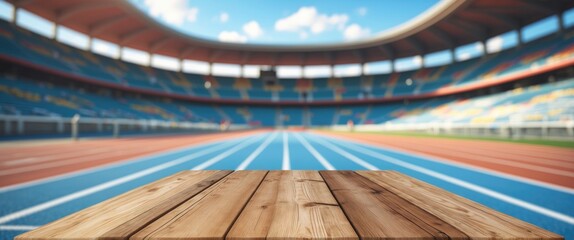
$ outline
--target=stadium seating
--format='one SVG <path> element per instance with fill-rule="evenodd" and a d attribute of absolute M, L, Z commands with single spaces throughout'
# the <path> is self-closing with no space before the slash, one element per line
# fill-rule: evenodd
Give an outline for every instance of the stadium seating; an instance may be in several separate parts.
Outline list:
<path fill-rule="evenodd" d="M 560 82 L 515 89 L 507 92 L 464 100 L 460 99 L 456 99 L 446 102 L 438 100 L 434 100 L 423 106 L 394 109 L 391 113 L 395 118 L 389 121 L 395 123 L 442 123 L 446 122 L 457 123 L 506 123 L 515 121 L 524 122 L 559 121 L 574 120 L 574 79 Z M 388 121 L 389 117 L 383 121 L 379 120 L 375 122 L 381 122 Z"/>
<path fill-rule="evenodd" d="M 552 35 L 529 43 L 525 46 L 508 50 L 498 53 L 449 65 L 404 72 L 358 77 L 303 79 L 280 79 L 276 86 L 268 86 L 258 79 L 251 79 L 205 76 L 158 69 L 129 63 L 74 48 L 17 27 L 5 21 L 0 21 L 0 55 L 99 81 L 129 87 L 181 95 L 211 98 L 244 100 L 251 99 L 257 100 L 302 101 L 304 92 L 308 99 L 338 101 L 343 100 L 413 95 L 431 92 L 447 86 L 462 86 L 491 78 L 510 74 L 562 60 L 574 57 L 574 33 L 570 31 L 560 35 Z M 207 90 L 204 86 L 205 81 L 211 81 L 211 88 Z M 407 84 L 406 79 L 411 79 L 413 84 Z"/>
<path fill-rule="evenodd" d="M 459 99 L 451 97 L 432 98 L 432 100 L 378 104 L 299 108 L 293 107 L 275 107 L 202 104 L 164 99 L 156 100 L 113 96 L 105 92 L 99 94 L 83 92 L 82 90 L 53 85 L 47 82 L 1 77 L 0 82 L 0 114 L 11 115 L 50 116 L 72 117 L 75 113 L 87 117 L 168 120 L 173 121 L 212 122 L 217 123 L 225 120 L 237 124 L 247 124 L 255 126 L 293 126 L 310 125 L 317 126 L 344 125 L 351 121 L 356 124 L 403 123 L 424 123 L 441 122 L 464 123 L 485 123 L 519 121 L 529 122 L 544 121 L 561 121 L 574 119 L 574 79 L 517 89 L 497 94 L 468 99 Z"/>

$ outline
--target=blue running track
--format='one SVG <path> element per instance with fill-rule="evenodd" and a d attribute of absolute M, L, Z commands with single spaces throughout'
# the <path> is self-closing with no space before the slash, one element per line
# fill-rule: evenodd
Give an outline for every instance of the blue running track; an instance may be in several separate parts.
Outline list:
<path fill-rule="evenodd" d="M 278 170 L 282 169 L 305 170 L 322 170 L 326 169 L 347 170 L 395 170 L 437 186 L 492 208 L 562 235 L 567 239 L 574 239 L 574 190 L 538 185 L 484 171 L 450 163 L 443 162 L 430 158 L 345 140 L 335 139 L 312 133 L 275 131 L 267 133 L 259 133 L 244 137 L 213 143 L 193 146 L 165 153 L 153 155 L 127 162 L 95 168 L 90 170 L 32 183 L 0 188 L 0 239 L 12 240 L 14 236 L 50 222 L 135 188 L 184 170 L 217 169 Z"/>

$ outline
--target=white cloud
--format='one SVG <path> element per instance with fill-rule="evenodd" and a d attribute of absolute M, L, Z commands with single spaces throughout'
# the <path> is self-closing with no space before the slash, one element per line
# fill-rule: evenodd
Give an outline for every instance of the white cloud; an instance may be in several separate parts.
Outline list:
<path fill-rule="evenodd" d="M 326 30 L 335 29 L 343 30 L 349 18 L 346 14 L 338 14 L 328 15 L 319 13 L 315 7 L 301 7 L 298 11 L 287 17 L 280 19 L 275 22 L 275 30 L 280 31 L 295 32 L 299 32 L 307 30 L 315 34 L 321 33 Z"/>
<path fill-rule="evenodd" d="M 306 31 L 303 31 L 299 32 L 299 35 L 300 39 L 307 39 L 308 37 L 308 33 Z"/>
<path fill-rule="evenodd" d="M 499 36 L 492 38 L 487 41 L 487 49 L 489 53 L 496 52 L 498 52 L 503 49 L 502 48 L 504 41 L 504 40 L 502 37 Z"/>
<path fill-rule="evenodd" d="M 228 21 L 229 19 L 229 14 L 225 12 L 224 12 L 220 14 L 219 18 L 220 22 L 224 23 Z"/>
<path fill-rule="evenodd" d="M 361 16 L 365 16 L 367 14 L 368 10 L 366 7 L 361 7 L 357 9 L 357 13 Z"/>
<path fill-rule="evenodd" d="M 263 30 L 262 29 L 257 21 L 251 21 L 243 25 L 243 30 L 248 37 L 251 38 L 256 38 L 262 35 L 263 34 Z"/>
<path fill-rule="evenodd" d="M 370 29 L 366 28 L 362 28 L 360 25 L 356 24 L 352 24 L 345 28 L 345 29 L 343 33 L 344 37 L 344 39 L 348 41 L 350 40 L 354 40 L 366 37 L 370 35 Z"/>
<path fill-rule="evenodd" d="M 154 0 L 145 0 L 144 4 L 148 9 L 149 13 L 154 17 L 158 17 L 168 23 L 178 25 L 182 25 L 186 20 L 190 22 L 195 22 L 197 18 L 198 12 L 198 8 L 189 7 L 186 0 L 164 0 L 160 1 Z"/>
<path fill-rule="evenodd" d="M 219 41 L 226 42 L 244 43 L 247 41 L 247 37 L 235 31 L 222 31 L 224 32 L 220 32 L 218 36 Z"/>

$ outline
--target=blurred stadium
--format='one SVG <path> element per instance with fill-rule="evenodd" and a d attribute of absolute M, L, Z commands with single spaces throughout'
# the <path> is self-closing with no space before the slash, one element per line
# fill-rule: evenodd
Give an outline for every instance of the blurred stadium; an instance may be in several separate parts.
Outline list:
<path fill-rule="evenodd" d="M 442 1 L 403 24 L 368 38 L 331 44 L 281 45 L 220 42 L 182 33 L 159 22 L 128 1 L 110 0 L 7 0 L 0 3 L 10 13 L 0 20 L 0 196 L 0 237 L 7 239 L 134 188 L 186 169 L 395 169 L 571 239 L 574 235 L 574 11 L 574 0 L 488 0 Z M 39 33 L 25 24 L 21 15 L 30 15 L 52 24 L 48 35 Z M 84 47 L 73 46 L 61 33 L 63 28 L 86 38 Z M 97 53 L 94 41 L 105 41 L 115 46 L 114 56 Z M 501 36 L 514 38 L 514 44 L 493 49 L 492 43 Z M 128 50 L 143 52 L 139 63 L 128 60 L 124 54 Z M 235 69 L 235 74 L 218 74 L 216 68 L 230 65 Z M 324 76 L 308 76 L 313 67 L 326 69 Z M 156 58 L 169 58 L 169 68 L 156 65 Z M 352 74 L 341 73 L 339 66 L 356 68 Z M 294 70 L 296 76 L 286 77 L 281 74 L 286 69 Z M 437 64 L 430 61 L 438 55 L 447 60 Z M 201 71 L 189 66 L 190 61 L 205 67 Z M 404 61 L 416 63 L 414 67 L 400 68 Z M 468 48 L 477 49 L 471 56 L 463 52 Z"/>

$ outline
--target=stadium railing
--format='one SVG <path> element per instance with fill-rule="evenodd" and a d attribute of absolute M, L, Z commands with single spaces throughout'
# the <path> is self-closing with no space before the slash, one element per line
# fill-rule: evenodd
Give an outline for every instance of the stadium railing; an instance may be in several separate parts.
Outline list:
<path fill-rule="evenodd" d="M 94 118 L 82 117 L 74 121 L 74 118 L 43 116 L 0 115 L 0 136 L 9 139 L 12 137 L 31 136 L 60 137 L 64 137 L 68 136 L 72 138 L 83 137 L 118 137 L 121 135 L 172 133 L 215 132 L 225 130 L 241 130 L 251 128 L 247 125 L 233 124 L 226 126 L 216 123 L 179 122 L 175 121 L 151 120 L 118 119 L 104 118 Z"/>
<path fill-rule="evenodd" d="M 453 123 L 449 122 L 413 123 L 409 123 L 393 124 L 391 123 L 367 125 L 355 125 L 352 130 L 346 125 L 336 125 L 331 127 L 332 130 L 341 131 L 374 132 L 411 132 L 424 133 L 438 135 L 458 135 L 467 136 L 496 137 L 513 139 L 532 138 L 557 139 L 565 139 L 574 140 L 574 120 L 569 120 L 565 121 L 522 122 L 518 121 L 510 122 L 478 123 Z"/>

